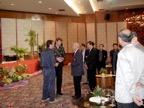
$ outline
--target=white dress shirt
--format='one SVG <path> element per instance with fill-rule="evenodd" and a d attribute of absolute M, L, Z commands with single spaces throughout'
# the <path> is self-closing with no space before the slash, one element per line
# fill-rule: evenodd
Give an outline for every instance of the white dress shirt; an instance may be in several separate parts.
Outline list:
<path fill-rule="evenodd" d="M 122 103 L 129 103 L 133 102 L 133 96 L 138 95 L 141 97 L 143 93 L 141 93 L 141 90 L 136 90 L 136 84 L 139 80 L 144 70 L 144 56 L 143 52 L 142 52 L 135 47 L 131 44 L 127 44 L 129 45 L 124 46 L 122 50 L 121 50 L 118 55 L 117 70 L 116 75 L 115 92 L 115 98 L 117 102 Z"/>

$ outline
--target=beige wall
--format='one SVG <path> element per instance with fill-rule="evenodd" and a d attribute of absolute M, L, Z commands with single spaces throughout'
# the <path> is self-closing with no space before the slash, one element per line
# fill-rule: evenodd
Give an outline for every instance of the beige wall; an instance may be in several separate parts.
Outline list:
<path fill-rule="evenodd" d="M 49 39 L 55 40 L 57 37 L 61 37 L 63 40 L 63 45 L 65 49 L 66 52 L 69 53 L 73 52 L 72 49 L 72 43 L 74 42 L 85 43 L 88 41 L 92 41 L 94 42 L 96 47 L 100 44 L 104 44 L 104 49 L 108 51 L 109 52 L 112 48 L 112 44 L 116 42 L 117 44 L 117 35 L 120 30 L 124 28 L 127 28 L 127 23 L 122 21 L 117 21 L 117 13 L 112 11 L 111 15 L 112 15 L 110 20 L 108 21 L 104 20 L 104 12 L 97 12 L 96 14 L 86 15 L 81 15 L 78 17 L 61 16 L 47 15 L 41 15 L 43 19 L 38 21 L 30 20 L 30 17 L 34 14 L 20 13 L 10 13 L 9 11 L 10 15 L 5 17 L 11 17 L 9 18 L 1 18 L 1 23 L 2 27 L 1 28 L 2 46 L 2 50 L 7 50 L 4 55 L 12 55 L 14 54 L 10 51 L 10 47 L 14 45 L 18 45 L 20 47 L 28 48 L 30 51 L 30 48 L 27 42 L 24 41 L 29 37 L 27 35 L 29 30 L 32 29 L 36 31 L 38 36 L 38 45 L 40 45 L 44 42 L 45 42 Z M 37 45 L 34 50 L 37 51 Z M 0 13 L 0 15 L 5 15 L 1 13 Z M 13 41 L 10 41 L 12 37 Z M 30 16 L 28 17 L 24 18 L 26 17 L 24 16 Z"/>

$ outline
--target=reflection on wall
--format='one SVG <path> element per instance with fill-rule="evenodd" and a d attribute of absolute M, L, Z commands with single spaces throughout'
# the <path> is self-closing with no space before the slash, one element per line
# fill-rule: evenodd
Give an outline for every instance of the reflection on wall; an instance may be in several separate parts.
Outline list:
<path fill-rule="evenodd" d="M 44 32 L 45 30 L 45 36 L 44 34 L 45 40 L 45 42 L 50 39 L 55 40 L 56 37 L 54 36 L 56 35 L 55 32 L 55 22 L 53 21 L 45 21 L 44 26 L 45 24 Z"/>
<path fill-rule="evenodd" d="M 73 52 L 72 47 L 72 43 L 77 42 L 77 23 L 68 23 L 68 52 L 71 53 Z"/>
<path fill-rule="evenodd" d="M 107 50 L 107 46 L 106 33 L 107 33 L 106 30 L 106 23 L 97 23 L 97 46 L 98 48 L 99 44 L 104 44 L 104 49 Z"/>
<path fill-rule="evenodd" d="M 85 24 L 83 23 L 78 23 L 78 41 L 80 44 L 85 43 L 86 43 L 86 37 Z"/>
<path fill-rule="evenodd" d="M 25 19 L 17 19 L 17 37 L 18 47 L 21 47 L 29 49 L 27 50 L 30 51 L 30 47 L 28 43 L 29 42 L 24 41 L 27 39 L 29 39 L 28 33 L 29 33 L 31 26 L 31 20 Z"/>
<path fill-rule="evenodd" d="M 113 49 L 113 43 L 117 43 L 117 31 L 116 22 L 110 22 L 108 23 L 107 24 L 107 50 L 108 52 Z"/>
<path fill-rule="evenodd" d="M 63 39 L 63 45 L 64 47 L 66 53 L 67 51 L 67 40 L 68 42 L 67 37 L 67 23 L 65 22 L 56 22 L 56 37 L 59 37 Z"/>
<path fill-rule="evenodd" d="M 95 38 L 96 40 L 95 35 L 95 23 L 87 23 L 87 41 L 93 41 L 95 44 Z"/>

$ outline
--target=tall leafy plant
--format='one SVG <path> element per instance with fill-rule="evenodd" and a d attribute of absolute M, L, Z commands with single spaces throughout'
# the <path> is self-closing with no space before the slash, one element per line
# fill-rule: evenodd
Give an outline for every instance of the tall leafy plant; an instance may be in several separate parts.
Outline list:
<path fill-rule="evenodd" d="M 18 55 L 19 60 L 24 60 L 24 55 L 27 54 L 28 54 L 28 53 L 27 49 L 23 48 L 20 48 L 16 46 L 12 46 L 14 47 L 11 47 L 11 50 L 16 53 L 17 57 Z"/>
<path fill-rule="evenodd" d="M 30 47 L 31 47 L 31 53 L 34 54 L 34 46 L 36 46 L 36 38 L 37 34 L 36 36 L 36 31 L 32 30 L 30 30 L 28 34 L 29 38 L 29 39 L 24 40 L 28 42 Z"/>

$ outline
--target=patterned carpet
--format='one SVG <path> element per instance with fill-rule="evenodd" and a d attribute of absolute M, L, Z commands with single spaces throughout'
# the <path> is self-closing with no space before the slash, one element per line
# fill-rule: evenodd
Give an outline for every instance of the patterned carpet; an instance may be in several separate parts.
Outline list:
<path fill-rule="evenodd" d="M 0 108 L 78 108 L 78 107 L 72 104 L 72 99 L 71 97 L 74 93 L 73 86 L 73 82 L 72 77 L 70 71 L 70 67 L 66 66 L 64 66 L 63 73 L 63 82 L 62 91 L 64 94 L 63 96 L 57 97 L 55 98 L 59 100 L 57 101 L 59 102 L 51 104 L 47 102 L 43 103 L 41 101 L 42 91 L 42 87 L 43 75 L 41 74 L 36 75 L 29 78 L 29 84 L 28 84 L 25 86 L 11 89 L 7 90 L 1 90 L 0 93 Z M 82 94 L 84 94 L 88 92 L 89 90 L 88 85 L 82 85 Z"/>

